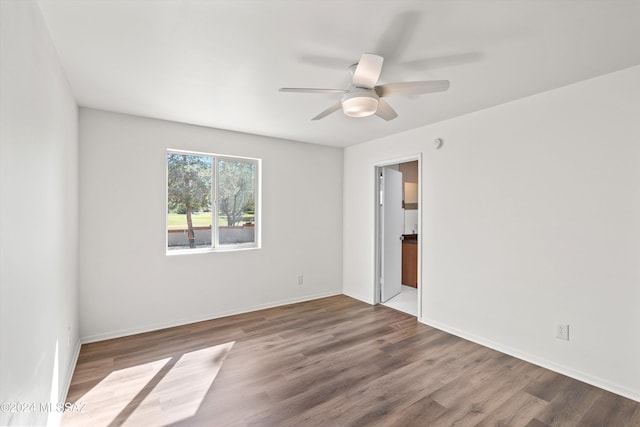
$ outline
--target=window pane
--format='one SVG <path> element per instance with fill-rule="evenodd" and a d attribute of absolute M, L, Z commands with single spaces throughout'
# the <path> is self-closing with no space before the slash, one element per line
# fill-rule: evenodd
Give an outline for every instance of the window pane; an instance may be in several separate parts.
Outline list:
<path fill-rule="evenodd" d="M 212 218 L 211 205 L 212 173 L 213 163 L 211 157 L 171 153 L 167 153 L 168 176 L 167 185 L 168 208 L 167 217 L 168 249 L 187 249 L 203 247 L 211 247 L 211 234 Z"/>
<path fill-rule="evenodd" d="M 255 180 L 256 168 L 253 162 L 226 159 L 218 159 L 218 221 L 219 241 L 220 245 L 251 243 L 255 242 Z"/>

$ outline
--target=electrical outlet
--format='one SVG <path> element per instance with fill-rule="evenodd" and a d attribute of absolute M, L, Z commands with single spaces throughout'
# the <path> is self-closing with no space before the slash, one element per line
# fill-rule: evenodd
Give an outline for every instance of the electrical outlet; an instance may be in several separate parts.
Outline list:
<path fill-rule="evenodd" d="M 304 281 L 304 279 L 303 275 L 298 275 L 297 281 L 298 283 L 298 285 L 303 285 Z"/>
<path fill-rule="evenodd" d="M 557 324 L 556 329 L 556 338 L 568 341 L 569 339 L 569 325 L 567 324 Z"/>

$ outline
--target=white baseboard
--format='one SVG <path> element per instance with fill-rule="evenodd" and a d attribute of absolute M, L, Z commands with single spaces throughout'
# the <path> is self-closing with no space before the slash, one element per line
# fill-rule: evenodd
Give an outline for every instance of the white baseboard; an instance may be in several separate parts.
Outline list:
<path fill-rule="evenodd" d="M 74 354 L 71 359 L 67 370 L 68 374 L 66 379 L 62 390 L 63 390 L 61 402 L 67 402 L 67 398 L 70 386 L 77 364 L 81 347 L 81 342 L 79 339 L 76 344 L 76 348 L 75 349 Z"/>
<path fill-rule="evenodd" d="M 638 392 L 581 371 L 557 364 L 551 361 L 541 358 L 501 344 L 485 338 L 472 334 L 466 332 L 423 316 L 418 320 L 422 323 L 495 350 L 564 375 L 619 395 L 636 401 L 640 402 L 640 395 Z"/>
<path fill-rule="evenodd" d="M 157 323 L 136 328 L 132 328 L 115 331 L 82 337 L 80 342 L 83 344 L 117 338 L 142 333 L 209 320 L 240 314 L 296 303 L 318 299 L 342 294 L 342 290 L 333 292 L 328 292 L 287 299 L 233 310 L 225 311 L 202 316 L 197 316 L 190 318 L 185 318 L 173 321 Z"/>
<path fill-rule="evenodd" d="M 360 301 L 366 303 L 370 305 L 374 305 L 373 301 L 369 298 L 366 298 L 360 295 L 356 295 L 348 292 L 344 292 L 343 290 L 342 294 L 344 295 Z"/>
<path fill-rule="evenodd" d="M 68 403 L 68 394 L 70 386 L 77 364 L 81 347 L 80 339 L 76 343 L 75 351 L 71 358 L 67 367 L 67 375 L 62 385 L 61 392 L 58 402 L 51 402 L 54 403 Z M 48 414 L 46 427 L 58 427 L 62 418 L 62 412 L 54 411 Z"/>

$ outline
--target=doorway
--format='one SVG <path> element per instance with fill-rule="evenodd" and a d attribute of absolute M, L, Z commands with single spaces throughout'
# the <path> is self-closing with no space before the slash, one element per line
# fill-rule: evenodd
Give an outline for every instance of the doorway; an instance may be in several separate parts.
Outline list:
<path fill-rule="evenodd" d="M 376 193 L 375 214 L 375 274 L 374 293 L 376 302 L 420 318 L 421 314 L 420 245 L 421 238 L 420 231 L 421 208 L 420 204 L 421 156 L 415 155 L 409 157 L 390 160 L 375 165 L 375 189 Z"/>

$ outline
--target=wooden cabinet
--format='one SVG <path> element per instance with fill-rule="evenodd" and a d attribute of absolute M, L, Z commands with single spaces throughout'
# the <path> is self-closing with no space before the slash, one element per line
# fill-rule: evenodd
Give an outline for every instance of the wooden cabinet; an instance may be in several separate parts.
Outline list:
<path fill-rule="evenodd" d="M 418 255 L 417 246 L 417 235 L 405 235 L 402 245 L 402 284 L 417 288 L 417 253 Z"/>

